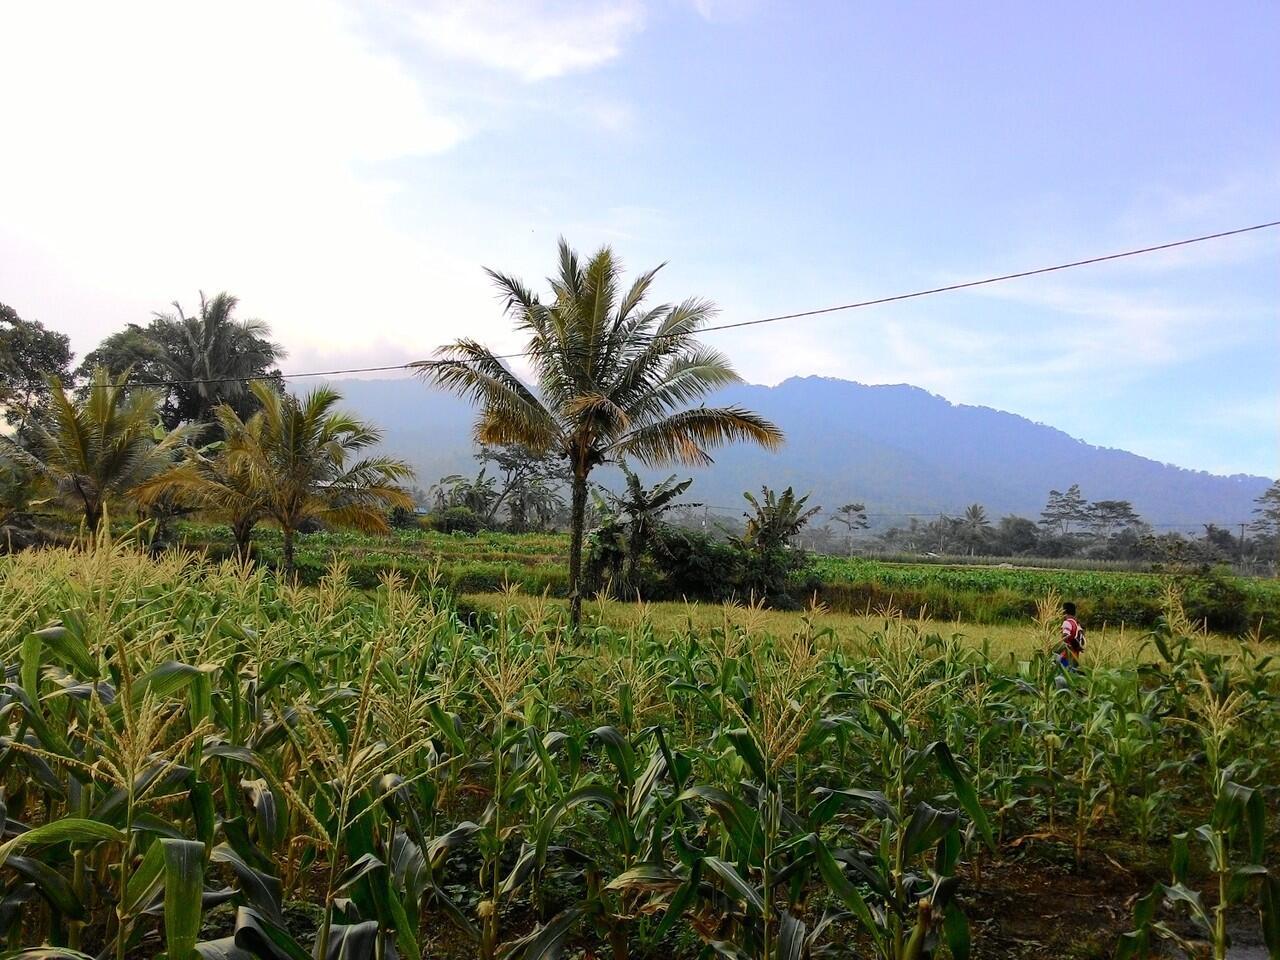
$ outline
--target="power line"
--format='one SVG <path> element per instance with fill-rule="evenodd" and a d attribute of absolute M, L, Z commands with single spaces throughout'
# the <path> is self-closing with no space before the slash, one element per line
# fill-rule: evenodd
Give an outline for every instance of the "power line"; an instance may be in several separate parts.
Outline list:
<path fill-rule="evenodd" d="M 866 300 L 748 320 L 706 326 L 698 330 L 698 334 L 735 329 L 858 309 L 962 290 L 1157 252 L 1280 226 L 1280 219 L 1245 227 L 1027 270 Z M 400 364 L 301 372 L 270 376 L 175 379 L 135 382 L 131 386 L 160 387 L 257 381 L 286 380 L 402 370 L 420 370 L 444 364 L 473 362 L 468 360 L 427 360 L 423 359 Z M 528 351 L 508 354 L 496 355 L 492 359 L 507 360 L 527 357 Z M 660 339 L 665 335 L 657 335 L 652 339 Z"/>

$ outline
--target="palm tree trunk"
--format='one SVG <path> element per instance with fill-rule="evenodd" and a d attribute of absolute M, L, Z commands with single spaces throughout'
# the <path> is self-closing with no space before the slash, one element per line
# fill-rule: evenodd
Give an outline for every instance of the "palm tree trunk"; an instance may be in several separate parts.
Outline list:
<path fill-rule="evenodd" d="M 585 520 L 585 510 L 587 495 L 587 482 L 585 473 L 579 476 L 575 471 L 571 489 L 571 537 L 569 558 L 570 604 L 570 627 L 576 631 L 581 621 L 582 554 Z"/>
<path fill-rule="evenodd" d="M 282 529 L 283 537 L 283 573 L 286 579 L 292 579 L 295 571 L 294 556 L 294 532 L 292 528 L 287 526 Z"/>
<path fill-rule="evenodd" d="M 251 541 L 253 528 L 253 523 L 237 522 L 232 527 L 236 548 L 237 559 L 243 564 L 250 560 L 252 545 Z"/>

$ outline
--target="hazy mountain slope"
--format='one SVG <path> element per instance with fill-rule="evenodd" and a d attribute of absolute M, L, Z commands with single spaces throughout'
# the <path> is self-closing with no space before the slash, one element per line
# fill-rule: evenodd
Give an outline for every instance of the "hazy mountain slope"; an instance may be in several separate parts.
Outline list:
<path fill-rule="evenodd" d="M 788 443 L 777 455 L 741 446 L 718 451 L 715 467 L 695 471 L 691 499 L 736 508 L 743 490 L 791 485 L 813 494 L 812 502 L 830 508 L 859 499 L 875 514 L 957 512 L 973 501 L 983 503 L 992 517 L 1011 512 L 1035 517 L 1051 488 L 1064 489 L 1075 481 L 1089 499 L 1128 499 L 1152 522 L 1234 523 L 1251 518 L 1254 499 L 1269 485 L 1269 479 L 1245 476 L 1222 477 L 1163 464 L 1119 450 L 1095 447 L 1053 428 L 989 408 L 958 405 L 910 385 L 870 386 L 842 380 L 812 377 L 790 379 L 774 387 L 742 385 L 724 391 L 714 402 L 740 403 L 774 420 L 786 431 Z M 387 434 L 386 449 L 415 463 L 424 489 L 444 474 L 474 471 L 470 433 L 472 413 L 467 403 L 414 381 L 348 381 L 335 382 L 352 408 L 381 425 Z M 882 515 L 877 526 L 902 520 Z"/>

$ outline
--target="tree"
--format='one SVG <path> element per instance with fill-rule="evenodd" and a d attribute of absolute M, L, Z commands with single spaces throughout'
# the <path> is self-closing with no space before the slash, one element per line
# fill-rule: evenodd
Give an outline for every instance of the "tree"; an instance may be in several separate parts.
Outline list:
<path fill-rule="evenodd" d="M 1142 521 L 1140 516 L 1135 512 L 1131 503 L 1126 500 L 1102 500 L 1091 503 L 1085 508 L 1083 520 L 1093 534 L 1100 539 L 1108 539 L 1115 531 L 1139 525 Z"/>
<path fill-rule="evenodd" d="M 937 547 L 935 551 L 939 554 L 945 554 L 950 541 L 959 534 L 963 526 L 963 519 L 940 514 L 937 519 L 929 523 L 926 528 L 926 533 L 931 543 L 936 541 Z"/>
<path fill-rule="evenodd" d="M 163 412 L 166 425 L 214 420 L 214 409 L 225 402 L 243 419 L 251 414 L 254 402 L 249 378 L 258 378 L 282 386 L 280 371 L 273 367 L 286 354 L 281 347 L 270 341 L 270 328 L 259 320 L 238 320 L 232 317 L 239 300 L 224 291 L 210 299 L 201 292 L 199 314 L 188 317 L 178 302 L 173 302 L 174 313 L 156 313 L 147 327 L 132 324 L 112 335 L 86 357 L 85 365 L 105 364 L 113 369 L 131 368 L 131 382 L 188 381 L 164 387 Z"/>
<path fill-rule="evenodd" d="M 10 307 L 0 302 L 0 405 L 3 409 L 5 421 L 21 436 L 25 435 L 33 413 L 50 400 L 50 378 L 66 379 L 72 355 L 67 335 L 46 329 L 39 321 L 25 321 Z"/>
<path fill-rule="evenodd" d="M 766 486 L 761 489 L 761 497 L 757 498 L 747 491 L 743 495 L 753 510 L 743 514 L 747 524 L 744 539 L 751 548 L 763 552 L 787 548 L 812 517 L 821 512 L 821 507 L 806 508 L 808 495 L 797 497 L 791 487 L 787 487 L 780 496 L 772 490 Z"/>
<path fill-rule="evenodd" d="M 1274 537 L 1280 536 L 1280 480 L 1277 480 L 1254 501 L 1257 505 L 1253 512 L 1259 516 L 1251 523 L 1250 528 L 1261 536 Z"/>
<path fill-rule="evenodd" d="M 189 502 L 211 515 L 228 523 L 232 531 L 238 559 L 245 563 L 251 558 L 253 530 L 266 513 L 266 493 L 255 481 L 248 462 L 236 454 L 225 440 L 202 449 L 188 448 L 185 462 L 143 484 L 137 493 L 144 506 L 168 497 L 180 502 Z M 262 430 L 262 418 L 251 418 L 243 427 L 247 430 Z"/>
<path fill-rule="evenodd" d="M 746 555 L 746 570 L 742 583 L 755 597 L 772 601 L 784 600 L 790 602 L 787 592 L 788 579 L 794 571 L 801 569 L 805 562 L 804 551 L 792 547 L 792 541 L 822 508 L 816 507 L 806 509 L 809 495 L 797 497 L 792 488 L 788 487 L 779 495 L 765 485 L 759 498 L 746 491 L 744 497 L 753 509 L 745 514 L 746 528 L 742 540 Z"/>
<path fill-rule="evenodd" d="M 832 517 L 833 521 L 846 526 L 846 545 L 849 556 L 853 554 L 852 535 L 854 530 L 863 530 L 868 528 L 869 524 L 864 503 L 847 503 L 837 508 Z"/>
<path fill-rule="evenodd" d="M 1029 519 L 1013 515 L 1008 515 L 1000 519 L 993 533 L 999 554 L 1010 555 L 1028 554 L 1036 549 L 1039 538 L 1039 531 L 1037 525 Z"/>
<path fill-rule="evenodd" d="M 977 547 L 985 543 L 990 530 L 991 525 L 981 504 L 975 503 L 967 507 L 961 521 L 963 537 L 969 547 L 970 556 L 974 554 Z"/>
<path fill-rule="evenodd" d="M 319 520 L 371 532 L 388 532 L 387 511 L 395 507 L 412 507 L 412 500 L 399 484 L 411 479 L 414 473 L 404 461 L 384 456 L 356 457 L 382 440 L 380 432 L 371 425 L 334 409 L 342 397 L 330 387 L 318 387 L 301 398 L 275 391 L 268 383 L 253 382 L 250 387 L 261 408 L 246 421 L 226 404 L 217 409 L 219 421 L 223 429 L 234 469 L 246 471 L 250 485 L 260 494 L 262 515 L 282 529 L 284 575 L 295 572 L 294 536 L 304 521 Z"/>
<path fill-rule="evenodd" d="M 500 445 L 482 445 L 475 458 L 486 464 L 493 464 L 499 472 L 497 497 L 491 508 L 490 521 L 494 520 L 504 506 L 508 514 L 507 527 L 516 533 L 528 529 L 532 517 L 539 528 L 544 528 L 564 503 L 560 490 L 565 481 L 563 465 L 555 455 L 544 452 L 536 452 L 521 443 Z"/>
<path fill-rule="evenodd" d="M 158 425 L 160 395 L 153 390 L 127 388 L 127 373 L 113 379 L 103 367 L 94 370 L 87 393 L 73 400 L 56 377 L 51 382 L 48 420 L 34 425 L 28 450 L 9 438 L 0 438 L 0 456 L 48 484 L 63 501 L 82 513 L 87 530 L 95 533 L 102 519 L 105 505 L 113 497 L 132 498 L 139 485 L 170 467 L 180 448 L 200 430 L 196 425 L 165 431 Z"/>
<path fill-rule="evenodd" d="M 458 474 L 450 475 L 441 479 L 435 486 L 437 501 L 443 509 L 462 507 L 468 509 L 487 524 L 491 519 L 498 497 L 496 486 L 496 478 L 486 476 L 486 469 L 482 468 L 474 479 Z"/>
<path fill-rule="evenodd" d="M 780 429 L 760 416 L 739 407 L 687 406 L 711 391 L 740 380 L 725 356 L 698 343 L 696 333 L 715 309 L 707 300 L 690 299 L 676 305 L 646 306 L 645 301 L 657 270 L 642 273 L 624 292 L 621 265 L 607 246 L 584 263 L 562 238 L 557 275 L 549 280 L 553 298 L 547 303 L 516 278 L 489 270 L 519 331 L 528 336 L 525 355 L 533 373 L 537 391 L 525 385 L 487 347 L 464 338 L 440 350 L 439 359 L 421 365 L 422 376 L 481 405 L 475 432 L 480 443 L 523 443 L 535 452 L 556 454 L 567 461 L 571 496 L 569 573 L 571 626 L 581 622 L 583 541 L 590 472 L 600 465 L 627 456 L 648 466 L 676 463 L 698 466 L 711 463 L 708 448 L 745 439 L 775 450 L 784 440 Z"/>
<path fill-rule="evenodd" d="M 1045 509 L 1041 512 L 1041 525 L 1063 536 L 1070 534 L 1072 524 L 1085 521 L 1087 502 L 1081 493 L 1079 484 L 1072 484 L 1065 493 L 1051 489 Z"/>
<path fill-rule="evenodd" d="M 638 568 L 642 558 L 649 553 L 653 541 L 662 523 L 663 516 L 677 506 L 676 501 L 692 484 L 692 479 L 680 481 L 673 475 L 649 488 L 645 487 L 638 476 L 623 461 L 620 465 L 625 477 L 625 493 L 621 496 L 609 495 L 610 504 L 624 520 L 625 536 L 625 549 L 622 573 L 624 585 L 628 587 L 636 586 Z"/>

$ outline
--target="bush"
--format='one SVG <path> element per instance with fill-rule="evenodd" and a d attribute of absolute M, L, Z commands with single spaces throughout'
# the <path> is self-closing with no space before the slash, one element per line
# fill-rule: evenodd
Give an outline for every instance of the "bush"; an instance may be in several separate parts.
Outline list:
<path fill-rule="evenodd" d="M 442 510 L 434 511 L 426 517 L 430 529 L 446 533 L 454 533 L 475 534 L 485 529 L 485 525 L 481 517 L 469 508 L 464 506 L 456 506 Z"/>
<path fill-rule="evenodd" d="M 737 593 L 742 573 L 742 558 L 740 549 L 733 544 L 699 532 L 664 526 L 655 537 L 654 552 L 656 556 L 655 569 L 654 599 L 679 599 L 684 598 L 713 601 L 722 601 Z"/>

